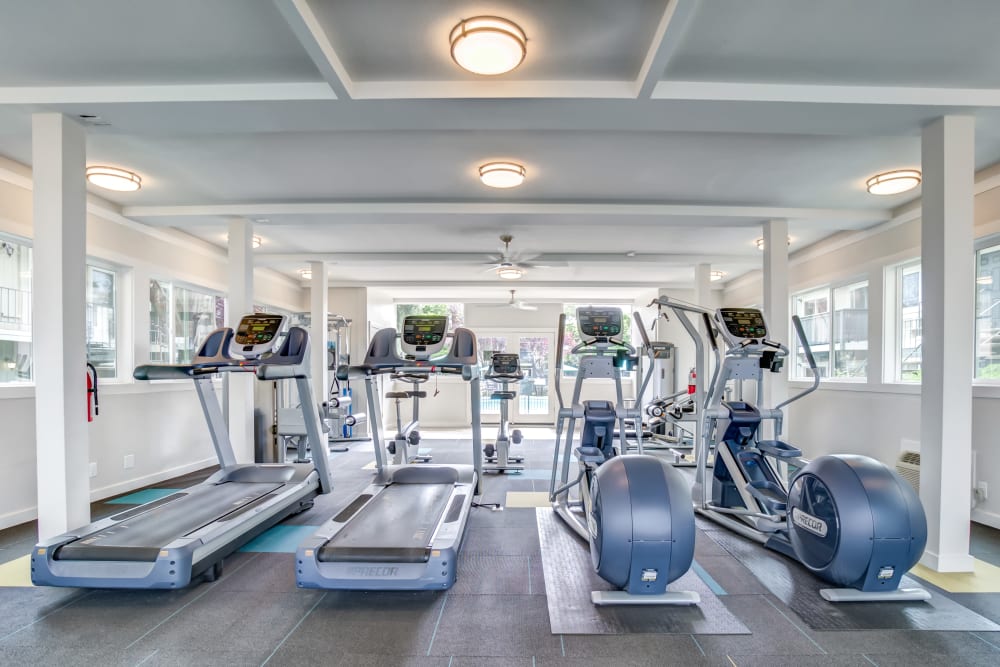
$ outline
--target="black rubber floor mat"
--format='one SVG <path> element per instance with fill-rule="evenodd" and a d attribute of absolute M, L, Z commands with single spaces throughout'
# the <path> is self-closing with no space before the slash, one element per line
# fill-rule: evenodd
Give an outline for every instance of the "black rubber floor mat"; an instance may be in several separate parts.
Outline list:
<path fill-rule="evenodd" d="M 593 572 L 588 547 L 580 541 L 550 508 L 537 508 L 536 512 L 551 630 L 553 634 L 630 634 L 634 633 L 687 634 L 750 634 L 748 628 L 728 610 L 706 584 L 692 570 L 670 585 L 669 590 L 691 590 L 699 593 L 701 604 L 687 607 L 655 606 L 617 607 L 597 607 L 591 603 L 591 590 L 616 590 Z"/>
<path fill-rule="evenodd" d="M 766 549 L 761 545 L 728 531 L 713 530 L 705 532 L 744 565 L 770 592 L 780 599 L 813 630 L 872 630 L 895 629 L 956 631 L 1000 631 L 1000 626 L 935 591 L 928 602 L 830 603 L 821 598 L 819 591 L 832 585 L 813 575 L 796 561 Z M 904 577 L 901 587 L 913 587 L 921 585 L 908 577 Z"/>

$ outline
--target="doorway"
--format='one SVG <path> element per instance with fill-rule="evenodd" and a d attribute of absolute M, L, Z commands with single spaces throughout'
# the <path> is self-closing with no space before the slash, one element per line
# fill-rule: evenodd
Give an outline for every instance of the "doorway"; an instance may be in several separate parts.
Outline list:
<path fill-rule="evenodd" d="M 478 335 L 481 369 L 485 375 L 494 352 L 518 353 L 524 379 L 513 388 L 518 394 L 509 407 L 510 420 L 516 424 L 551 424 L 555 420 L 556 406 L 552 388 L 553 378 L 554 333 L 547 331 L 491 331 Z M 483 380 L 480 391 L 483 423 L 495 423 L 499 422 L 500 400 L 491 398 L 492 393 L 500 388 L 498 383 Z"/>

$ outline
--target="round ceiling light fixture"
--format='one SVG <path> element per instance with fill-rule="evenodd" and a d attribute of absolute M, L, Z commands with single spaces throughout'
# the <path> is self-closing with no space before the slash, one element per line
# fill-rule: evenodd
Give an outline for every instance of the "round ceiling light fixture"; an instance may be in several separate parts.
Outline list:
<path fill-rule="evenodd" d="M 251 243 L 252 249 L 259 249 L 262 244 L 262 239 L 260 236 L 254 235 Z M 226 237 L 227 243 L 229 242 L 229 238 L 228 233 Z"/>
<path fill-rule="evenodd" d="M 712 270 L 710 273 L 710 281 L 714 282 L 722 280 L 727 274 L 725 272 L 717 270 Z"/>
<path fill-rule="evenodd" d="M 479 177 L 483 184 L 495 188 L 511 188 L 519 186 L 524 182 L 526 175 L 526 170 L 524 166 L 516 163 L 499 161 L 482 164 L 479 168 Z"/>
<path fill-rule="evenodd" d="M 494 76 L 508 72 L 518 67 L 525 58 L 527 38 L 523 30 L 516 24 L 506 19 L 493 16 L 478 16 L 460 21 L 450 33 L 451 55 L 454 61 L 462 68 L 475 74 Z"/>
<path fill-rule="evenodd" d="M 511 265 L 504 265 L 497 268 L 496 273 L 501 279 L 512 280 L 520 279 L 524 275 L 524 271 L 519 267 Z"/>
<path fill-rule="evenodd" d="M 311 280 L 313 275 L 311 269 L 305 268 L 307 269 L 300 269 L 298 272 L 303 280 Z"/>
<path fill-rule="evenodd" d="M 138 174 L 124 169 L 106 166 L 92 166 L 85 169 L 86 180 L 96 186 L 114 191 L 129 192 L 140 190 L 142 179 Z"/>
<path fill-rule="evenodd" d="M 921 182 L 922 176 L 920 170 L 904 169 L 886 172 L 873 176 L 866 181 L 867 190 L 870 194 L 879 195 L 893 195 L 908 191 L 918 186 Z"/>
<path fill-rule="evenodd" d="M 756 248 L 761 251 L 765 250 L 764 249 L 764 238 L 759 238 L 755 240 Z M 791 237 L 787 237 L 787 244 L 790 245 L 791 241 Z"/>

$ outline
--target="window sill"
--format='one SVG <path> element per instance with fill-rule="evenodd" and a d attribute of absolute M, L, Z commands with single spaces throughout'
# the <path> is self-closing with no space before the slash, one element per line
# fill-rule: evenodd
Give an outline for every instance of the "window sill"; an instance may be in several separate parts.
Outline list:
<path fill-rule="evenodd" d="M 920 395 L 921 391 L 921 384 L 875 383 L 856 381 L 822 381 L 817 391 L 840 391 L 889 394 Z M 803 390 L 809 388 L 812 384 L 811 382 L 795 380 L 788 383 L 789 388 Z"/>

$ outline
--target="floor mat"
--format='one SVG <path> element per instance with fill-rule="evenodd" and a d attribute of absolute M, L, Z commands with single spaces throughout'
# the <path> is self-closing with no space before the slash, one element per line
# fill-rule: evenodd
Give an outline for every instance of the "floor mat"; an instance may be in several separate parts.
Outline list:
<path fill-rule="evenodd" d="M 780 599 L 813 630 L 878 630 L 897 629 L 963 631 L 1000 631 L 998 625 L 941 594 L 934 593 L 928 602 L 829 603 L 821 597 L 819 591 L 832 585 L 814 576 L 798 563 L 736 534 L 721 530 L 704 531 L 716 542 L 743 564 L 770 592 Z M 914 587 L 920 584 L 905 576 L 901 587 Z"/>
<path fill-rule="evenodd" d="M 626 607 L 597 607 L 591 603 L 591 590 L 616 590 L 593 572 L 588 549 L 550 508 L 538 508 L 536 512 L 551 630 L 555 634 L 630 634 L 634 633 L 735 634 L 750 634 L 749 629 L 725 607 L 710 587 L 692 570 L 670 585 L 668 590 L 693 590 L 701 596 L 700 604 L 688 607 L 652 606 Z"/>

